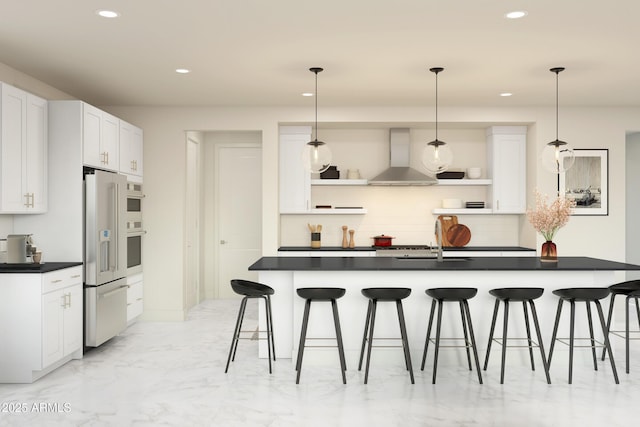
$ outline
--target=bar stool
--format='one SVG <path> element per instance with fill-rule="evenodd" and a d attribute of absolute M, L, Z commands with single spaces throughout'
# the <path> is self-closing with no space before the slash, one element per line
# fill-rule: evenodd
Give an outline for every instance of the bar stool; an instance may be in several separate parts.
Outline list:
<path fill-rule="evenodd" d="M 234 360 L 241 331 L 254 333 L 256 331 L 243 331 L 241 330 L 247 302 L 248 299 L 257 298 L 262 298 L 265 302 L 265 307 L 267 342 L 269 365 L 269 373 L 272 373 L 271 356 L 276 361 L 273 333 L 272 312 L 271 308 L 270 295 L 274 294 L 273 288 L 263 284 L 246 280 L 236 279 L 230 281 L 232 289 L 238 294 L 243 295 L 238 315 L 231 345 L 225 371 L 226 374 L 229 367 L 230 361 Z"/>
<path fill-rule="evenodd" d="M 368 377 L 374 330 L 377 306 L 378 301 L 395 302 L 398 315 L 399 324 L 406 368 L 409 372 L 412 385 L 415 384 L 407 335 L 404 314 L 401 300 L 408 297 L 411 293 L 411 289 L 407 288 L 366 288 L 361 290 L 362 294 L 369 299 L 360 355 L 358 370 L 361 371 L 366 342 L 368 342 L 364 384 L 368 384 Z"/>
<path fill-rule="evenodd" d="M 431 308 L 421 367 L 421 370 L 424 370 L 427 352 L 432 326 L 437 300 L 438 306 L 438 314 L 436 330 L 434 361 L 432 384 L 436 383 L 437 365 L 440 346 L 440 338 L 443 302 L 459 302 L 464 338 L 444 338 L 447 339 L 464 339 L 466 345 L 462 346 L 446 346 L 449 347 L 465 347 L 467 355 L 469 370 L 472 370 L 471 359 L 469 349 L 471 347 L 473 351 L 479 383 L 482 384 L 482 379 L 476 344 L 472 324 L 468 303 L 468 299 L 473 298 L 477 293 L 477 288 L 432 288 L 425 291 L 427 295 L 433 298 Z"/>
<path fill-rule="evenodd" d="M 606 298 L 610 292 L 608 288 L 567 288 L 552 291 L 559 299 L 547 364 L 550 369 L 555 342 L 556 339 L 562 343 L 564 338 L 556 338 L 563 302 L 568 300 L 571 309 L 570 324 L 569 351 L 569 368 L 568 383 L 572 384 L 574 340 L 575 312 L 575 302 L 585 302 L 587 314 L 590 338 L 582 338 L 590 340 L 590 345 L 580 347 L 590 347 L 592 350 L 594 368 L 597 372 L 596 342 L 594 336 L 590 304 L 594 303 L 597 309 L 604 337 L 604 346 L 609 353 L 611 366 L 616 385 L 620 383 L 619 382 L 614 360 L 612 354 L 608 336 L 608 332 L 601 306 L 599 300 Z"/>
<path fill-rule="evenodd" d="M 336 333 L 336 337 L 341 367 L 343 384 L 346 384 L 346 364 L 341 331 L 337 307 L 336 299 L 341 298 L 346 292 L 345 288 L 300 288 L 296 290 L 298 296 L 305 299 L 305 305 L 296 365 L 297 376 L 296 377 L 296 384 L 299 384 L 300 375 L 303 356 L 306 339 L 307 330 L 311 301 L 330 301 L 332 307 L 334 324 Z"/>
<path fill-rule="evenodd" d="M 502 354 L 500 384 L 504 384 L 504 375 L 507 344 L 508 339 L 514 340 L 523 338 L 508 338 L 507 330 L 508 328 L 509 302 L 522 302 L 523 306 L 526 332 L 527 334 L 527 346 L 529 350 L 531 368 L 535 371 L 533 352 L 533 347 L 539 347 L 546 376 L 547 383 L 551 384 L 545 353 L 536 310 L 534 300 L 540 297 L 544 292 L 544 288 L 523 288 L 515 287 L 513 288 L 502 288 L 489 290 L 489 293 L 496 298 L 495 302 L 486 355 L 483 370 L 487 370 L 492 341 L 495 341 L 502 346 Z M 503 323 L 503 331 L 501 340 L 493 338 L 500 302 L 501 300 L 504 304 Z M 527 303 L 529 303 L 536 333 L 538 341 L 537 343 L 531 339 L 531 335 Z"/>
<path fill-rule="evenodd" d="M 638 340 L 639 338 L 630 338 L 630 332 L 637 333 L 640 331 L 630 331 L 629 318 L 629 304 L 631 299 L 635 299 L 636 311 L 638 322 L 640 328 L 640 306 L 638 300 L 640 297 L 640 280 L 632 280 L 623 282 L 609 286 L 609 289 L 611 294 L 607 322 L 607 328 L 611 334 L 618 336 L 625 339 L 626 369 L 626 373 L 629 374 L 629 340 Z M 625 331 L 615 330 L 611 330 L 611 324 L 615 298 L 618 295 L 625 295 Z M 603 348 L 602 359 L 604 361 L 606 353 L 606 349 Z"/>

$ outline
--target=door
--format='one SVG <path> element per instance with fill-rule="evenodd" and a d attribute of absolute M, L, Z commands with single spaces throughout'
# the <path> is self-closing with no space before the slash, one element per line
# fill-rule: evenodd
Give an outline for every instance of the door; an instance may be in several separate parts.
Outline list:
<path fill-rule="evenodd" d="M 24 155 L 23 151 L 26 131 L 26 103 L 27 97 L 25 92 L 10 85 L 1 84 L 2 91 L 1 120 L 0 125 L 1 135 L 0 168 L 2 189 L 0 189 L 1 205 L 2 210 L 6 212 L 25 212 L 29 203 L 23 183 L 23 159 Z"/>
<path fill-rule="evenodd" d="M 217 297 L 222 298 L 237 297 L 230 287 L 230 279 L 237 279 L 257 280 L 257 273 L 248 271 L 248 267 L 261 257 L 262 215 L 262 160 L 261 148 L 256 146 L 246 147 L 220 146 L 217 151 L 217 162 L 216 188 L 218 196 L 217 211 L 217 235 L 219 239 L 218 254 Z"/>
<path fill-rule="evenodd" d="M 186 228 L 185 277 L 184 306 L 187 311 L 199 303 L 199 279 L 200 275 L 199 270 L 199 232 L 200 192 L 199 179 L 200 175 L 199 164 L 199 153 L 200 147 L 198 141 L 187 137 L 187 144 L 186 208 L 185 217 Z"/>

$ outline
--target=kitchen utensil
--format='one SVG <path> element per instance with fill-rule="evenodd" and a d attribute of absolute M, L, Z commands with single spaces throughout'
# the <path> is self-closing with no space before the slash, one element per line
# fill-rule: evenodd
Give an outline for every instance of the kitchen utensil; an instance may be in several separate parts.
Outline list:
<path fill-rule="evenodd" d="M 318 232 L 312 232 L 311 235 L 311 248 L 320 248 L 321 246 L 321 234 Z"/>
<path fill-rule="evenodd" d="M 347 231 L 348 227 L 346 226 L 342 226 L 342 234 L 343 232 L 342 239 L 342 248 L 346 248 L 349 246 L 347 238 Z"/>
<path fill-rule="evenodd" d="M 469 243 L 471 238 L 471 234 L 470 230 L 466 225 L 462 224 L 455 224 L 448 229 L 447 234 L 447 239 L 452 247 L 460 247 L 464 246 Z"/>
<path fill-rule="evenodd" d="M 481 177 L 481 171 L 482 171 L 480 167 L 471 167 L 467 169 L 467 177 L 471 179 L 477 179 Z"/>
<path fill-rule="evenodd" d="M 355 248 L 355 244 L 354 237 L 355 230 L 352 229 L 348 231 L 350 236 L 349 241 L 349 248 Z"/>
<path fill-rule="evenodd" d="M 393 237 L 382 234 L 383 235 L 375 236 L 373 237 L 374 241 L 374 246 L 391 246 Z"/>
<path fill-rule="evenodd" d="M 437 220 L 441 222 L 442 230 L 442 246 L 446 247 L 451 246 L 450 242 L 447 238 L 447 233 L 449 229 L 452 225 L 458 224 L 457 216 L 453 215 L 438 215 Z"/>
<path fill-rule="evenodd" d="M 461 199 L 457 199 L 449 198 L 447 199 L 442 199 L 442 208 L 447 209 L 459 209 L 463 207 L 463 203 Z"/>

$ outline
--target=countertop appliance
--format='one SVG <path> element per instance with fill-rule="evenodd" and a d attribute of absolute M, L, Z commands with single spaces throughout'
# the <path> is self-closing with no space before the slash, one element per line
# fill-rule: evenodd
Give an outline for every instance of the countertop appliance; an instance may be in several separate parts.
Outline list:
<path fill-rule="evenodd" d="M 96 347 L 123 331 L 127 325 L 127 285 L 126 281 L 127 267 L 126 213 L 127 195 L 127 181 L 124 175 L 97 170 L 90 170 L 85 172 L 85 347 Z"/>
<path fill-rule="evenodd" d="M 6 244 L 7 248 L 7 258 L 6 262 L 12 264 L 25 264 L 34 262 L 31 258 L 36 253 L 36 248 L 33 244 L 32 238 L 30 234 L 16 234 L 14 235 L 8 235 Z"/>

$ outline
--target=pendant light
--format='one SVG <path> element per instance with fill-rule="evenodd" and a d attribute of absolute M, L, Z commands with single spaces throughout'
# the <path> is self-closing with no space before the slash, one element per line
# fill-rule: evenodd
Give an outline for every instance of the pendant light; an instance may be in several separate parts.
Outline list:
<path fill-rule="evenodd" d="M 543 150 L 541 156 L 541 160 L 544 167 L 551 172 L 558 174 L 563 173 L 570 168 L 574 163 L 575 159 L 573 150 L 567 142 L 558 139 L 558 129 L 559 125 L 558 114 L 558 74 L 566 69 L 563 67 L 556 67 L 549 70 L 556 74 L 556 139 L 548 143 Z"/>
<path fill-rule="evenodd" d="M 317 85 L 317 79 L 318 73 L 323 71 L 323 68 L 317 67 L 313 67 L 308 69 L 315 74 L 315 136 L 313 140 L 307 143 L 302 153 L 303 157 L 302 158 L 305 169 L 312 173 L 320 173 L 326 171 L 331 164 L 332 156 L 331 150 L 326 143 L 318 140 L 317 100 L 318 96 Z"/>
<path fill-rule="evenodd" d="M 423 156 L 422 160 L 423 164 L 429 173 L 433 175 L 446 171 L 450 166 L 453 159 L 453 155 L 451 149 L 447 146 L 445 142 L 438 139 L 438 73 L 442 72 L 445 68 L 439 67 L 429 68 L 436 76 L 435 109 L 435 140 L 428 143 L 423 152 Z"/>

